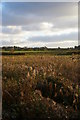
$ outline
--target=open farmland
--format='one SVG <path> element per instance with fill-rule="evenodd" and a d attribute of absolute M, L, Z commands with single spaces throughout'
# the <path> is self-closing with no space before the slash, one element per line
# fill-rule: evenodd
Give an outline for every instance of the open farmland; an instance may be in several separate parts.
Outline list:
<path fill-rule="evenodd" d="M 80 86 L 79 77 L 80 79 L 79 68 L 80 70 L 79 61 L 80 60 L 78 55 L 68 56 L 63 55 L 65 56 L 46 55 L 42 54 L 44 55 L 36 54 L 38 55 L 26 55 L 20 56 L 22 55 L 14 56 L 16 55 L 8 56 L 2 56 L 2 71 L 3 79 L 2 77 L 3 91 L 3 120 L 21 120 L 19 119 L 25 120 L 33 118 L 40 118 L 57 119 L 63 119 L 61 120 L 70 119 L 80 119 Z"/>

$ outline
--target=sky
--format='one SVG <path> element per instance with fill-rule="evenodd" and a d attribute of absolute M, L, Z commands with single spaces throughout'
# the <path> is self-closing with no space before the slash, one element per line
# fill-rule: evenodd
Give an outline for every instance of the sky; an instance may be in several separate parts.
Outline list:
<path fill-rule="evenodd" d="M 79 0 L 1 0 L 1 2 L 79 2 Z"/>
<path fill-rule="evenodd" d="M 0 40 L 0 46 L 18 46 L 25 47 L 23 46 L 30 47 L 43 47 L 45 46 L 50 48 L 63 47 L 63 48 L 68 47 L 73 47 L 76 45 L 78 45 L 78 3 L 76 2 L 52 2 L 54 3 L 46 2 L 8 2 L 4 2 L 1 4 L 0 2 L 0 11 L 2 7 L 2 34 L 0 31 L 0 36 L 2 36 Z M 1 25 L 0 28 L 1 30 Z M 2 45 L 1 43 L 2 40 Z"/>

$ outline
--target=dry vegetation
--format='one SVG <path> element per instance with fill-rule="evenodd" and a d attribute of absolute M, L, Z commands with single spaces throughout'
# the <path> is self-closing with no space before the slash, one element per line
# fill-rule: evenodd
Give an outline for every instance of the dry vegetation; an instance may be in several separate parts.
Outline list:
<path fill-rule="evenodd" d="M 60 56 L 42 55 L 29 55 L 25 56 L 2 56 L 3 80 L 3 120 L 25 120 L 33 118 L 45 118 L 52 119 L 50 118 L 57 119 L 64 119 L 62 120 L 69 119 L 80 119 L 80 114 L 79 116 L 80 110 L 80 84 L 79 80 L 80 76 L 79 71 L 80 66 L 79 65 L 79 56 Z"/>

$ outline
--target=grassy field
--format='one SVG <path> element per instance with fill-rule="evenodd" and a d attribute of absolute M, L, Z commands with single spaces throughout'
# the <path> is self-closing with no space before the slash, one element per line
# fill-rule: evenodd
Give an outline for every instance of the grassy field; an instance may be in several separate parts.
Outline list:
<path fill-rule="evenodd" d="M 36 54 L 41 55 L 46 55 L 44 54 L 49 55 L 69 55 L 76 54 L 80 54 L 80 50 L 76 49 L 78 50 L 74 49 L 55 49 L 53 50 L 46 50 L 42 51 L 44 50 L 40 50 L 36 51 L 38 50 L 24 51 L 26 50 L 22 51 L 3 51 L 5 50 L 1 51 L 0 50 L 0 54 L 5 55 L 38 55 Z"/>
<path fill-rule="evenodd" d="M 14 56 L 16 55 L 10 56 L 8 55 L 2 56 L 2 71 L 3 79 L 2 77 L 3 91 L 3 120 L 24 120 L 36 118 L 38 119 L 39 118 L 43 119 L 44 118 L 58 120 L 62 119 L 63 120 L 67 119 L 67 120 L 71 119 L 71 120 L 75 119 L 76 120 L 80 119 L 80 81 L 79 83 L 80 73 L 79 75 L 80 64 L 79 63 L 80 59 L 79 55 L 67 55 L 59 56 L 51 54 L 28 54 L 21 56 L 23 55 Z"/>

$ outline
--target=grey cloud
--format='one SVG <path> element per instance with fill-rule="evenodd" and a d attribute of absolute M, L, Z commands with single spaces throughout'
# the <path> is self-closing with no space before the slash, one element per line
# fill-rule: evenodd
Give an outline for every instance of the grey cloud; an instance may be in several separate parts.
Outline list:
<path fill-rule="evenodd" d="M 9 13 L 9 11 L 16 16 L 16 15 L 20 15 L 22 16 L 30 14 L 31 15 L 46 16 L 46 15 L 49 16 L 62 16 L 69 15 L 67 16 L 72 15 L 70 16 L 74 15 L 72 16 L 76 15 L 77 9 L 77 3 L 73 3 L 65 2 L 67 3 L 61 2 L 63 3 L 59 2 L 58 3 L 54 2 L 56 3 L 46 2 L 47 3 L 43 2 L 39 2 L 41 3 L 36 2 L 36 3 L 31 2 L 30 4 L 29 2 L 27 3 L 23 2 L 19 3 L 21 2 L 16 2 L 16 3 L 15 2 L 11 3 L 3 3 L 4 7 L 3 8 L 3 14 L 5 11 L 4 12 L 5 8 Z"/>
<path fill-rule="evenodd" d="M 56 17 L 59 21 L 59 17 L 64 16 L 62 17 L 68 16 L 72 16 L 72 17 L 76 15 L 77 13 L 77 3 L 55 3 L 57 2 L 53 3 L 23 3 L 25 2 L 21 3 L 17 3 L 13 2 L 15 3 L 3 3 L 4 7 L 3 8 L 2 14 L 3 20 L 3 25 L 24 25 L 34 23 L 38 23 L 42 21 L 47 21 L 51 22 L 49 21 L 54 22 L 56 19 Z"/>
<path fill-rule="evenodd" d="M 77 21 L 64 22 L 60 21 L 62 22 L 58 21 L 60 22 L 56 21 L 55 23 L 49 22 L 49 24 L 53 24 L 53 27 L 51 27 L 51 31 L 56 32 L 58 32 L 65 29 L 70 29 L 68 28 L 73 29 L 78 28 L 78 24 Z M 36 24 L 35 22 L 34 24 L 30 24 L 28 25 L 22 26 L 22 30 L 25 31 L 42 31 L 43 30 L 42 27 L 43 27 L 41 23 Z M 47 30 L 46 28 L 45 30 Z M 56 22 L 57 22 L 57 23 L 56 24 Z M 66 25 L 65 26 L 65 24 L 66 24 Z"/>
<path fill-rule="evenodd" d="M 73 40 L 74 41 L 78 39 L 78 34 L 76 33 L 70 33 L 72 34 L 67 34 L 63 35 L 65 34 L 61 35 L 57 35 L 53 36 L 54 35 L 50 36 L 45 35 L 47 36 L 43 36 L 31 37 L 27 40 L 29 41 L 34 42 L 47 42 L 45 43 L 50 42 L 57 42 L 64 41 L 68 40 L 66 41 Z"/>
<path fill-rule="evenodd" d="M 59 3 L 46 3 L 33 3 L 15 2 L 9 3 L 5 2 L 4 4 L 3 2 L 2 19 L 2 23 L 3 27 L 2 32 L 5 34 L 17 34 L 24 31 L 28 31 L 32 32 L 35 31 L 39 31 L 39 32 L 43 31 L 43 30 L 40 25 L 44 22 L 50 23 L 54 25 L 51 29 L 51 32 L 59 32 L 59 31 L 71 28 L 72 29 L 77 28 L 78 24 L 78 3 L 74 3 L 68 2 L 64 3 L 57 2 Z M 60 42 L 67 41 L 71 40 L 75 42 L 78 38 L 77 37 L 77 33 L 70 33 L 72 34 L 67 34 L 52 36 L 44 35 L 46 36 L 40 36 L 42 35 L 35 37 L 30 37 L 27 42 L 26 40 L 19 41 L 23 38 L 20 38 L 18 42 L 14 43 L 15 40 L 14 39 L 6 42 L 6 38 L 4 41 L 3 39 L 3 44 L 9 45 L 16 44 L 21 45 L 19 44 L 24 44 L 24 45 L 28 43 L 32 44 L 41 43 L 47 44 L 51 44 L 51 42 L 57 42 L 55 43 L 62 41 Z M 17 26 L 17 29 L 7 28 L 7 26 Z M 21 30 L 18 29 L 19 26 L 21 26 Z M 25 38 L 26 36 L 22 37 Z M 10 38 L 11 37 L 7 38 L 10 39 Z"/>
<path fill-rule="evenodd" d="M 77 29 L 78 25 L 78 15 L 73 17 L 71 16 L 72 17 L 67 16 L 58 18 L 60 19 L 55 19 L 54 24 L 56 29 L 57 28 L 64 28 L 62 29 L 67 28 L 75 28 L 76 27 Z"/>
<path fill-rule="evenodd" d="M 2 33 L 7 34 L 18 34 L 22 31 L 20 29 L 16 28 L 14 29 L 6 27 L 2 27 Z"/>
<path fill-rule="evenodd" d="M 43 0 L 13 0 L 15 1 L 11 0 L 2 0 L 0 1 L 7 2 L 43 2 Z M 80 0 L 44 0 L 44 2 L 78 2 Z"/>
<path fill-rule="evenodd" d="M 40 25 L 40 24 L 35 25 L 37 24 L 29 24 L 31 25 L 22 26 L 22 30 L 27 31 L 32 31 L 41 30 Z"/>

